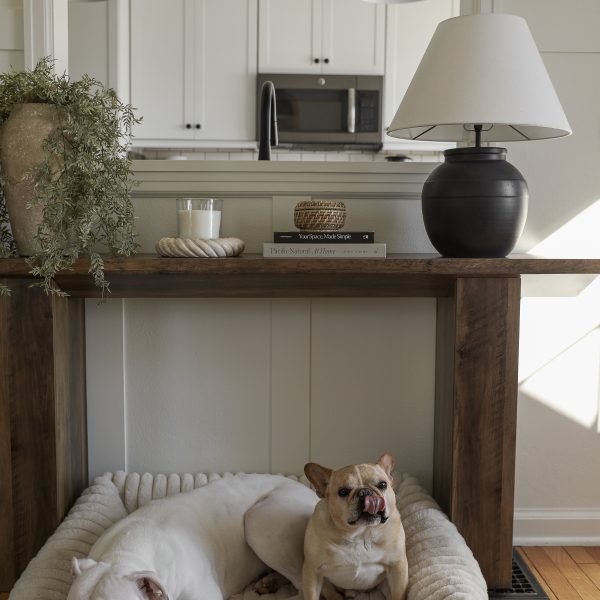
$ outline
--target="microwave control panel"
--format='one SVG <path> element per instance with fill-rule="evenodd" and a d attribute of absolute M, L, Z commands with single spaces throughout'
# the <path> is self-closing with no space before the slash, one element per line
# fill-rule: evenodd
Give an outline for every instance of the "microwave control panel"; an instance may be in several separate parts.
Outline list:
<path fill-rule="evenodd" d="M 357 105 L 356 132 L 371 132 L 378 131 L 379 125 L 379 90 L 357 90 Z"/>

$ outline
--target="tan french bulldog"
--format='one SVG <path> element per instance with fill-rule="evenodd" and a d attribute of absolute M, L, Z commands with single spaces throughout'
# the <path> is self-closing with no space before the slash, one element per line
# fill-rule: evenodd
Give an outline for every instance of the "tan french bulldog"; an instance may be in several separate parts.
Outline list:
<path fill-rule="evenodd" d="M 308 463 L 303 470 L 321 499 L 318 503 L 307 527 L 304 544 L 303 589 L 304 600 L 318 600 L 321 594 L 328 600 L 339 600 L 344 597 L 343 592 L 371 590 L 387 580 L 389 590 L 384 590 L 391 600 L 406 600 L 408 577 L 408 566 L 405 548 L 405 534 L 397 507 L 392 477 L 394 458 L 386 453 L 374 464 L 362 464 L 349 466 L 335 471 L 314 463 Z"/>

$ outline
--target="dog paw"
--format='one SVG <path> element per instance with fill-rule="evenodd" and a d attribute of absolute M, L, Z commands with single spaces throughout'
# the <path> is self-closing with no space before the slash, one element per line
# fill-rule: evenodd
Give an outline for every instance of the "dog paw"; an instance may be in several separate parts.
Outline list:
<path fill-rule="evenodd" d="M 260 595 L 277 593 L 276 592 L 281 588 L 289 584 L 288 580 L 280 574 L 276 572 L 271 572 L 264 576 L 255 583 L 253 587 L 253 591 Z"/>

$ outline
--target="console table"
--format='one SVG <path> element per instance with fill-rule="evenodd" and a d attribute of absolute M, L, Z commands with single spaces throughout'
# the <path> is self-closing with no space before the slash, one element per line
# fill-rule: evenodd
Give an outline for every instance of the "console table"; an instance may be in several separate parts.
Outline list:
<path fill-rule="evenodd" d="M 147 254 L 129 258 L 106 259 L 105 266 L 113 297 L 437 297 L 437 315 L 434 475 L 434 496 L 464 536 L 478 560 L 490 587 L 507 587 L 510 582 L 513 517 L 520 287 L 520 274 L 600 273 L 600 259 L 539 259 L 525 256 L 503 259 L 451 259 L 421 255 L 392 255 L 386 259 L 358 260 L 265 259 L 256 255 L 216 260 L 161 258 Z M 56 279 L 69 297 L 47 297 L 34 287 L 24 259 L 0 259 L 0 280 L 12 287 L 12 298 L 0 298 L 0 506 L 0 589 L 8 590 L 87 484 L 84 298 L 99 295 L 83 261 Z"/>

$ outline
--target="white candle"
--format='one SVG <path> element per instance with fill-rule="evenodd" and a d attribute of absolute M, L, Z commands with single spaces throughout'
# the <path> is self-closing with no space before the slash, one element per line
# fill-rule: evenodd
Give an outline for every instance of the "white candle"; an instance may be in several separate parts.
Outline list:
<path fill-rule="evenodd" d="M 213 210 L 178 210 L 178 233 L 180 238 L 189 238 L 193 239 L 200 238 L 206 239 L 211 238 L 218 238 L 220 229 L 221 211 Z"/>

